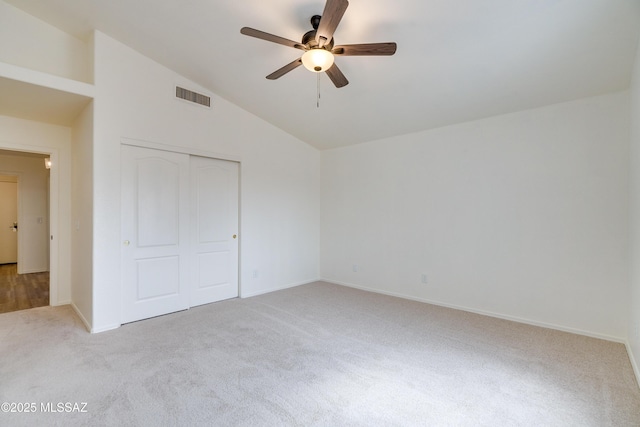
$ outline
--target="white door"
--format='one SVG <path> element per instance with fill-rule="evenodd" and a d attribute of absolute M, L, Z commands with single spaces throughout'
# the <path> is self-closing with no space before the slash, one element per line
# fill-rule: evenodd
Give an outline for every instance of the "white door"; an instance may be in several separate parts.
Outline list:
<path fill-rule="evenodd" d="M 14 226 L 17 224 L 17 182 L 7 182 L 0 180 L 0 264 L 17 263 L 17 227 Z"/>
<path fill-rule="evenodd" d="M 238 170 L 238 163 L 201 157 L 192 156 L 190 164 L 191 182 L 191 278 L 190 305 L 195 306 L 231 298 L 238 296 Z"/>
<path fill-rule="evenodd" d="M 189 248 L 189 159 L 188 155 L 122 145 L 122 217 L 123 323 L 135 321 L 189 308 L 188 276 Z"/>

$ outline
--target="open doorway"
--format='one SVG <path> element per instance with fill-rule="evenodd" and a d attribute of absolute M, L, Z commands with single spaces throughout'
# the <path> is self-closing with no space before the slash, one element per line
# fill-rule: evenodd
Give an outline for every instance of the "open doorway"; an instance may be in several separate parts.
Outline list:
<path fill-rule="evenodd" d="M 0 265 L 11 264 L 17 264 L 17 249 L 18 245 L 17 232 L 18 208 L 17 176 L 7 175 L 0 175 Z"/>
<path fill-rule="evenodd" d="M 50 305 L 50 297 L 49 196 L 49 171 L 45 165 L 46 154 L 32 153 L 4 150 L 0 150 L 0 313 Z"/>

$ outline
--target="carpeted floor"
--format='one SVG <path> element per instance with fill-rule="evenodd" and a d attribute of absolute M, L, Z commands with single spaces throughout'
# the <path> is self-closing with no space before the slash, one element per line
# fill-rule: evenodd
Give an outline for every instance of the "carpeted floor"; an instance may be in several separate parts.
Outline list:
<path fill-rule="evenodd" d="M 320 282 L 246 299 L 230 300 L 123 326 L 118 330 L 90 335 L 69 307 L 46 307 L 0 315 L 0 402 L 35 403 L 35 413 L 0 413 L 0 425 L 103 425 L 344 426 L 640 426 L 640 393 L 624 345 L 366 292 Z"/>

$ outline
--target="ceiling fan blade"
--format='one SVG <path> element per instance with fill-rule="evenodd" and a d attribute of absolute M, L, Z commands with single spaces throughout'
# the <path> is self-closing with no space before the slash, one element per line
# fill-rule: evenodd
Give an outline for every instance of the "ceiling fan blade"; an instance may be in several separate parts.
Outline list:
<path fill-rule="evenodd" d="M 275 43 L 303 50 L 307 50 L 306 46 L 305 46 L 300 43 L 268 33 L 262 31 L 247 27 L 243 27 L 240 31 L 242 34 Z"/>
<path fill-rule="evenodd" d="M 316 34 L 316 40 L 319 46 L 322 47 L 332 39 L 333 35 L 345 12 L 349 4 L 347 0 L 327 0 Z"/>
<path fill-rule="evenodd" d="M 336 87 L 339 88 L 346 86 L 349 82 L 344 75 L 340 70 L 335 63 L 326 71 L 326 72 L 329 77 Z"/>
<path fill-rule="evenodd" d="M 302 65 L 302 61 L 300 57 L 292 62 L 279 69 L 267 76 L 266 77 L 267 79 L 272 80 L 278 79 L 280 77 L 291 71 L 301 65 Z"/>
<path fill-rule="evenodd" d="M 385 43 L 355 44 L 351 45 L 343 45 L 335 46 L 332 51 L 334 55 L 357 56 L 387 56 L 392 55 L 396 52 L 397 46 L 395 42 L 387 42 Z"/>

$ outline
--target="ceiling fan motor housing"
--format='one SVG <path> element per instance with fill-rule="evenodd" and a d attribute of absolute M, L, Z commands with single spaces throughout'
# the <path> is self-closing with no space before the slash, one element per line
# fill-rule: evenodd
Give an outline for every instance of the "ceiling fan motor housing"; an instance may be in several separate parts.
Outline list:
<path fill-rule="evenodd" d="M 313 29 L 304 34 L 301 41 L 303 45 L 306 45 L 310 49 L 318 48 L 318 43 L 316 40 L 316 35 L 321 16 L 315 15 L 311 18 L 311 22 Z M 334 40 L 333 37 L 330 41 L 324 44 L 323 49 L 331 51 L 334 45 Z"/>

